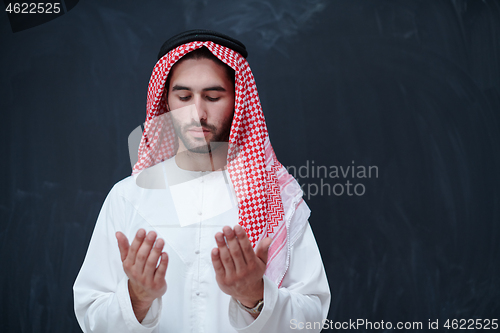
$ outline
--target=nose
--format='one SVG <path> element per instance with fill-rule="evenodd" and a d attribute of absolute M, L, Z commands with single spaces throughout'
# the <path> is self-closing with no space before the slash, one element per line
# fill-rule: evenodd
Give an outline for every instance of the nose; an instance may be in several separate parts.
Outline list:
<path fill-rule="evenodd" d="M 207 118 L 206 105 L 201 96 L 197 95 L 196 97 L 195 95 L 195 105 L 197 113 L 197 116 L 200 121 L 203 119 L 204 121 Z"/>

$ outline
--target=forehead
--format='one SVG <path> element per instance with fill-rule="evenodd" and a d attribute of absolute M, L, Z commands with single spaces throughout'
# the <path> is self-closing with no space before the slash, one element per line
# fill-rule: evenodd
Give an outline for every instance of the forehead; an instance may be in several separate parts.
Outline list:
<path fill-rule="evenodd" d="M 171 84 L 178 81 L 181 83 L 185 81 L 193 83 L 216 82 L 220 84 L 226 83 L 230 81 L 226 74 L 226 70 L 223 65 L 217 63 L 210 59 L 202 58 L 200 59 L 190 59 L 182 60 L 175 64 L 172 68 L 169 75 L 170 77 Z"/>

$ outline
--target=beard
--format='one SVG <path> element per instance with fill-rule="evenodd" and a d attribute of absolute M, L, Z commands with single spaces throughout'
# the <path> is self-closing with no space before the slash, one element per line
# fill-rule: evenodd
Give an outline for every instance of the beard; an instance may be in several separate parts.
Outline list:
<path fill-rule="evenodd" d="M 197 122 L 193 119 L 190 123 L 184 124 L 179 123 L 173 116 L 172 118 L 173 126 L 176 134 L 189 152 L 203 154 L 211 153 L 214 149 L 215 151 L 219 146 L 223 145 L 229 141 L 229 139 L 233 115 L 229 119 L 225 119 L 220 127 L 208 123 L 204 120 Z M 191 127 L 201 127 L 204 131 L 208 130 L 211 134 L 211 138 L 204 137 L 200 138 L 190 136 L 187 132 Z"/>

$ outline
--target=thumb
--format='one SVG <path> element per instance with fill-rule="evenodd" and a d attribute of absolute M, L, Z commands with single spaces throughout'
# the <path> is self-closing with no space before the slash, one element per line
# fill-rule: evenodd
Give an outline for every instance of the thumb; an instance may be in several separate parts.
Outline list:
<path fill-rule="evenodd" d="M 126 258 L 128 254 L 128 251 L 130 246 L 127 238 L 122 232 L 118 231 L 115 235 L 117 239 L 118 243 L 118 245 L 121 257 L 121 258 L 122 263 Z"/>
<path fill-rule="evenodd" d="M 266 239 L 261 240 L 257 246 L 256 253 L 257 257 L 261 259 L 265 264 L 267 264 L 268 256 L 268 251 L 270 246 L 272 242 L 272 239 L 269 237 L 264 238 Z"/>

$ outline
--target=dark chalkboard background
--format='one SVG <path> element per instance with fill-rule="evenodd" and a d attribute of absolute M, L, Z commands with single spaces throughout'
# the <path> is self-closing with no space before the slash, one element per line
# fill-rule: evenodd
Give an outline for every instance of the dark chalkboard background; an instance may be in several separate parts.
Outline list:
<path fill-rule="evenodd" d="M 144 121 L 147 85 L 160 46 L 169 36 L 189 28 L 209 28 L 232 35 L 246 44 L 273 144 L 279 160 L 286 166 L 356 166 L 377 166 L 379 177 L 313 178 L 300 177 L 312 212 L 310 220 L 322 254 L 333 297 L 328 318 L 340 322 L 356 319 L 424 322 L 451 319 L 500 318 L 500 0 L 380 0 L 172 1 L 87 1 L 81 1 L 65 14 L 46 23 L 13 34 L 6 12 L 0 13 L 1 164 L 0 229 L 0 332 L 79 332 L 73 309 L 72 285 L 80 267 L 102 202 L 113 184 L 131 173 L 127 142 L 128 134 Z M 366 192 L 362 195 L 335 194 L 311 195 L 324 184 L 344 184 L 348 181 Z"/>

